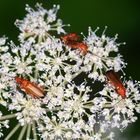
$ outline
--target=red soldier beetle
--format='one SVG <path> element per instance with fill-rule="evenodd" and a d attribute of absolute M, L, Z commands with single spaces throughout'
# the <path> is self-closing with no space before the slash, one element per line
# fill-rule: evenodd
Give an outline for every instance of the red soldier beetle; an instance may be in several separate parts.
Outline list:
<path fill-rule="evenodd" d="M 79 36 L 75 33 L 71 33 L 69 34 L 68 34 L 62 37 L 61 38 L 66 45 L 69 45 L 74 44 L 80 41 L 80 36 Z"/>
<path fill-rule="evenodd" d="M 123 84 L 118 75 L 117 76 L 117 72 L 116 74 L 113 70 L 110 70 L 106 72 L 106 76 L 108 79 L 110 83 L 115 89 L 118 94 L 124 99 L 126 98 L 126 89 Z"/>
<path fill-rule="evenodd" d="M 80 41 L 80 37 L 75 33 L 71 33 L 62 37 L 61 38 L 65 44 L 74 49 L 80 49 L 84 55 L 86 54 L 88 50 L 88 46 L 84 43 Z"/>
<path fill-rule="evenodd" d="M 44 93 L 43 89 L 36 84 L 27 80 L 20 77 L 15 77 L 16 83 L 20 85 L 21 89 L 25 90 L 26 93 L 34 98 L 39 98 L 44 97 Z"/>

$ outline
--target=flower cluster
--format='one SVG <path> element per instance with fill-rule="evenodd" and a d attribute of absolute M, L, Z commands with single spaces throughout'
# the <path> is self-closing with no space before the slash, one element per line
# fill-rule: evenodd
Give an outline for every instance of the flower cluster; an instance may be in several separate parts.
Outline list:
<path fill-rule="evenodd" d="M 97 30 L 93 31 L 89 26 L 88 37 L 84 36 L 83 40 L 81 43 L 78 38 L 69 38 L 66 44 L 62 38 L 62 36 L 66 33 L 63 28 L 65 26 L 60 19 L 56 16 L 59 6 L 54 5 L 53 9 L 47 10 L 40 5 L 36 5 L 37 11 L 27 5 L 26 8 L 27 14 L 23 20 L 17 20 L 15 24 L 19 28 L 20 32 L 18 37 L 19 41 L 19 45 L 17 45 L 12 41 L 8 41 L 7 37 L 0 37 L 0 105 L 2 109 L 0 112 L 0 138 L 4 138 L 8 140 L 12 138 L 19 128 L 20 131 L 18 139 L 35 139 L 33 140 L 41 139 L 45 140 L 48 139 L 52 140 L 57 139 L 82 140 L 104 140 L 108 139 L 113 140 L 115 135 L 111 128 L 118 128 L 122 130 L 127 127 L 129 123 L 135 122 L 137 119 L 135 112 L 140 113 L 140 103 L 139 82 L 130 80 L 121 82 L 120 78 L 116 74 L 111 76 L 107 76 L 106 72 L 111 70 L 115 73 L 122 71 L 126 66 L 118 47 L 122 45 L 122 43 L 117 43 L 117 34 L 113 39 L 105 35 L 105 29 L 100 37 L 96 34 Z M 10 123 L 13 119 L 15 122 L 15 126 L 13 126 L 8 135 L 4 135 L 4 130 L 10 128 Z M 80 51 L 83 49 L 87 49 L 85 55 Z M 122 96 L 122 91 L 126 96 L 124 99 Z M 100 89 L 99 90 L 95 84 L 99 84 Z M 53 32 L 57 33 L 57 35 L 53 37 Z"/>
<path fill-rule="evenodd" d="M 28 13 L 24 19 L 22 20 L 16 20 L 15 24 L 19 29 L 21 32 L 19 36 L 20 41 L 24 41 L 27 38 L 33 37 L 34 38 L 38 38 L 38 39 L 41 43 L 44 39 L 44 42 L 48 36 L 51 37 L 50 33 L 51 31 L 55 31 L 59 34 L 61 33 L 65 33 L 65 32 L 63 28 L 64 24 L 63 26 L 62 21 L 61 19 L 57 19 L 57 15 L 56 17 L 57 12 L 59 9 L 59 5 L 54 5 L 52 9 L 48 10 L 45 9 L 39 4 L 36 5 L 37 10 L 36 11 L 27 5 L 26 6 L 26 10 Z"/>

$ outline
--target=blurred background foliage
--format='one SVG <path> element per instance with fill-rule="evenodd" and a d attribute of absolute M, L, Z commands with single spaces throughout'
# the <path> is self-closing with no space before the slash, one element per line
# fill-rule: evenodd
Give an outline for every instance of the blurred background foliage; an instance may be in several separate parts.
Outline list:
<path fill-rule="evenodd" d="M 0 36 L 4 35 L 8 36 L 10 40 L 14 40 L 14 42 L 18 43 L 17 38 L 18 33 L 19 35 L 19 30 L 15 27 L 14 23 L 16 19 L 23 19 L 26 13 L 25 10 L 25 4 L 28 4 L 33 7 L 37 2 L 42 3 L 45 8 L 51 8 L 55 4 L 60 4 L 61 9 L 59 10 L 58 15 L 64 22 L 66 24 L 71 23 L 71 28 L 67 27 L 65 28 L 67 32 L 77 32 L 79 35 L 82 31 L 86 36 L 88 27 L 90 25 L 94 31 L 99 25 L 100 29 L 97 34 L 100 35 L 104 29 L 105 26 L 109 26 L 105 34 L 112 37 L 117 33 L 119 34 L 118 42 L 126 42 L 125 46 L 120 47 L 120 51 L 128 65 L 125 71 L 127 75 L 127 80 L 131 74 L 133 79 L 140 80 L 140 72 L 139 74 L 140 68 L 140 0 L 0 0 Z M 123 133 L 119 139 L 120 133 L 121 132 L 117 132 L 118 136 L 115 140 L 140 140 L 140 115 L 138 115 L 139 119 L 136 123 L 130 125 Z"/>

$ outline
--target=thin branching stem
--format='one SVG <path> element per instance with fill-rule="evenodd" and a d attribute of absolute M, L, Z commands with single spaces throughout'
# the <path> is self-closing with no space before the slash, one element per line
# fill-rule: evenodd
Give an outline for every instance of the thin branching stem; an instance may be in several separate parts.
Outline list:
<path fill-rule="evenodd" d="M 82 70 L 78 70 L 80 71 L 72 75 L 72 80 L 82 73 L 83 71 L 83 69 L 80 69 Z M 68 82 L 66 79 L 64 82 L 64 84 L 65 86 Z"/>
<path fill-rule="evenodd" d="M 14 114 L 8 114 L 10 115 L 5 115 L 1 117 L 0 116 L 0 121 L 6 120 L 9 119 L 16 117 L 16 115 Z"/>
<path fill-rule="evenodd" d="M 26 140 L 30 138 L 31 132 L 31 124 L 28 124 L 27 132 L 26 139 Z"/>
<path fill-rule="evenodd" d="M 27 124 L 24 126 L 23 127 L 18 138 L 18 140 L 22 140 L 26 130 L 27 126 Z"/>
<path fill-rule="evenodd" d="M 20 126 L 20 124 L 17 124 L 7 136 L 4 140 L 10 140 L 10 139 L 15 132 L 17 131 Z"/>
<path fill-rule="evenodd" d="M 32 127 L 33 136 L 34 140 L 37 140 L 37 135 L 35 126 L 35 122 L 33 122 Z"/>

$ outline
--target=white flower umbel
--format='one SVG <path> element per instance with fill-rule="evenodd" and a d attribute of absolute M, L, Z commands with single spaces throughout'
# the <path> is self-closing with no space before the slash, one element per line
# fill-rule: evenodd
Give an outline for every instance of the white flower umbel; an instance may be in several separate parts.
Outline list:
<path fill-rule="evenodd" d="M 26 5 L 26 11 L 28 12 L 26 16 L 23 20 L 17 20 L 15 23 L 17 27 L 18 27 L 21 32 L 19 36 L 19 38 L 22 42 L 23 41 L 27 38 L 32 37 L 35 39 L 37 37 L 40 42 L 44 40 L 44 42 L 47 37 L 51 37 L 50 32 L 55 31 L 59 34 L 61 33 L 65 33 L 65 32 L 63 28 L 64 24 L 63 26 L 62 21 L 61 19 L 57 19 L 57 14 L 56 16 L 58 9 L 59 11 L 60 6 L 58 5 L 54 5 L 53 8 L 48 10 L 43 8 L 40 4 L 37 4 L 36 7 L 37 10 L 32 9 L 29 5 Z"/>
<path fill-rule="evenodd" d="M 32 40 L 28 40 L 20 45 L 21 46 L 17 46 L 12 42 L 10 43 L 10 47 L 5 46 L 5 53 L 2 53 L 1 58 L 1 73 L 6 74 L 12 76 L 10 77 L 23 74 L 22 75 L 30 77 L 31 80 L 35 80 L 40 77 L 46 81 L 43 81 L 48 83 L 50 82 L 54 79 L 55 82 L 57 78 L 57 83 L 60 83 L 62 80 L 69 81 L 73 78 L 72 75 L 80 70 L 80 66 L 82 62 L 77 56 L 75 57 L 71 55 L 68 54 L 70 54 L 70 50 L 67 46 L 63 47 L 63 45 L 60 39 L 54 38 L 52 40 L 48 38 L 45 42 L 43 42 L 40 44 L 33 44 Z M 58 78 L 59 79 L 61 80 L 59 82 Z M 44 72 L 45 70 L 45 73 L 41 73 Z"/>
<path fill-rule="evenodd" d="M 111 87 L 107 85 L 104 88 L 100 93 L 104 101 L 104 104 L 102 104 L 102 110 L 101 114 L 104 116 L 106 121 L 110 122 L 111 127 L 117 127 L 121 129 L 122 130 L 127 127 L 129 123 L 135 122 L 137 120 L 137 116 L 135 115 L 135 111 L 139 112 L 140 92 L 139 94 L 139 84 L 138 82 L 134 83 L 133 82 L 132 80 L 128 80 L 130 81 L 125 81 L 126 93 L 126 98 L 124 99 L 118 94 L 116 90 L 115 90 Z"/>
<path fill-rule="evenodd" d="M 26 9 L 28 13 L 23 20 L 17 20 L 16 25 L 21 32 L 18 37 L 19 39 L 19 45 L 17 45 L 12 41 L 8 42 L 8 38 L 4 37 L 0 38 L 0 105 L 1 109 L 0 114 L 0 138 L 6 140 L 15 139 L 14 134 L 19 133 L 17 140 L 30 140 L 32 139 L 37 140 L 42 139 L 57 140 L 55 139 L 64 140 L 113 140 L 115 135 L 112 131 L 112 128 L 116 127 L 122 130 L 137 119 L 135 112 L 140 113 L 140 105 L 139 82 L 134 82 L 130 80 L 123 83 L 126 89 L 126 97 L 124 100 L 117 92 L 117 87 L 114 89 L 112 85 L 104 84 L 106 77 L 106 72 L 110 69 L 115 72 L 122 71 L 126 64 L 119 53 L 119 47 L 121 44 L 116 43 L 117 35 L 113 38 L 105 36 L 105 29 L 100 38 L 96 35 L 96 31 L 92 31 L 90 27 L 88 37 L 84 37 L 84 41 L 73 42 L 76 48 L 71 48 L 71 46 L 62 42 L 60 33 L 64 33 L 62 21 L 56 17 L 59 6 L 54 5 L 52 9 L 48 10 L 44 9 L 40 4 L 37 4 L 37 11 L 27 5 Z M 87 53 L 83 54 L 81 50 L 86 48 L 79 48 L 78 44 L 83 44 L 79 47 L 88 47 Z M 117 77 L 112 77 L 110 82 L 119 84 L 120 81 L 113 81 L 117 79 Z M 8 129 L 8 127 L 10 132 L 6 135 L 3 130 Z M 58 34 L 55 36 L 53 35 L 53 31 Z"/>
<path fill-rule="evenodd" d="M 33 99 L 32 100 L 29 96 L 28 99 L 24 98 L 23 95 L 24 94 L 18 93 L 16 94 L 14 94 L 16 95 L 12 97 L 12 102 L 9 106 L 9 108 L 8 106 L 9 110 L 16 110 L 17 112 L 16 114 L 17 118 L 22 126 L 26 124 L 32 123 L 34 121 L 38 121 L 42 115 L 46 113 L 47 109 L 46 109 L 42 107 L 43 103 L 42 100 Z"/>
<path fill-rule="evenodd" d="M 105 79 L 104 75 L 106 71 L 110 69 L 114 69 L 116 71 L 122 70 L 126 65 L 123 60 L 121 55 L 118 52 L 118 46 L 122 45 L 117 43 L 116 44 L 117 35 L 113 38 L 111 38 L 107 36 L 105 36 L 105 33 L 106 27 L 100 38 L 98 35 L 97 37 L 96 33 L 99 28 L 97 28 L 94 32 L 89 26 L 88 36 L 84 39 L 88 46 L 88 52 L 86 55 L 84 59 L 84 71 L 88 73 L 88 77 L 95 80 L 104 81 Z M 111 54 L 111 52 L 113 55 L 113 53 L 117 55 L 114 58 Z"/>
<path fill-rule="evenodd" d="M 52 104 L 53 106 L 57 106 L 56 110 L 51 112 L 51 117 L 49 117 L 50 114 L 41 118 L 41 123 L 38 122 L 38 129 L 40 133 L 41 138 L 46 139 L 76 139 L 85 138 L 98 140 L 103 139 L 108 127 L 108 124 L 99 120 L 98 119 L 97 111 L 94 110 L 94 113 L 91 113 L 91 109 L 94 104 L 94 100 L 89 98 L 91 97 L 87 93 L 91 92 L 90 88 L 84 83 L 79 86 L 77 86 L 73 84 L 68 84 L 67 87 L 63 93 L 63 99 L 61 98 L 57 101 L 57 99 L 53 97 L 48 104 L 48 107 L 50 106 L 49 104 Z M 59 92 L 55 90 L 53 91 L 57 94 L 51 96 L 57 96 L 60 92 L 60 96 L 62 95 L 61 93 L 62 91 Z M 56 104 L 55 105 L 56 100 L 58 103 Z M 62 104 L 59 104 L 60 100 Z M 49 110 L 54 110 L 53 108 Z"/>

